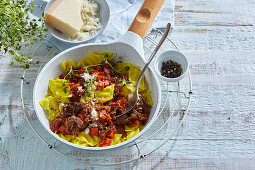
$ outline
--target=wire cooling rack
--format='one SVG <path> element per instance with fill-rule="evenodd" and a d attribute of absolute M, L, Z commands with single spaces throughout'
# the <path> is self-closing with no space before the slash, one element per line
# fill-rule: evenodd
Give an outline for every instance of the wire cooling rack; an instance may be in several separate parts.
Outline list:
<path fill-rule="evenodd" d="M 115 149 L 111 151 L 91 152 L 69 146 L 57 140 L 44 129 L 37 118 L 33 106 L 32 98 L 33 94 L 33 88 L 36 77 L 42 68 L 49 60 L 61 51 L 49 41 L 44 41 L 37 47 L 31 50 L 32 51 L 31 55 L 34 59 L 39 61 L 39 64 L 31 66 L 30 69 L 24 71 L 21 78 L 21 84 L 20 88 L 21 92 L 21 101 L 25 117 L 31 128 L 35 133 L 49 149 L 65 157 L 88 165 L 105 166 L 110 166 L 119 165 L 132 162 L 135 162 L 148 156 L 162 147 L 168 142 L 172 142 L 173 137 L 178 134 L 186 116 L 190 105 L 192 93 L 192 81 L 189 69 L 185 78 L 179 82 L 173 83 L 161 82 L 162 100 L 160 110 L 157 116 L 157 120 L 153 124 L 144 134 L 130 145 Z M 149 57 L 155 47 L 164 33 L 157 29 L 153 29 L 144 39 L 144 48 L 145 58 Z M 167 40 L 161 47 L 158 55 L 167 50 L 180 50 L 174 42 L 168 36 Z"/>

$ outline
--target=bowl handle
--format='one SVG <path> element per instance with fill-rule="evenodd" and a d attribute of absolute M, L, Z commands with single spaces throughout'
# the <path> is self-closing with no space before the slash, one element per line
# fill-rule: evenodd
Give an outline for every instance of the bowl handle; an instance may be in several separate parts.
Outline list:
<path fill-rule="evenodd" d="M 145 0 L 143 4 L 140 9 L 131 25 L 128 30 L 129 31 L 131 31 L 137 34 L 142 38 L 144 38 L 147 32 L 151 25 L 161 8 L 165 1 L 166 0 Z"/>

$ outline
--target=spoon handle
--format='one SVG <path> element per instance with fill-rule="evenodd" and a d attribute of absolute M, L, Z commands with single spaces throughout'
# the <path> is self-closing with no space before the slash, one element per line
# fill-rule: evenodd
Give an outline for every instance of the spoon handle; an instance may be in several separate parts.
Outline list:
<path fill-rule="evenodd" d="M 137 91 L 141 80 L 144 73 L 147 68 L 151 62 L 161 46 L 167 37 L 168 34 L 171 27 L 171 25 L 169 22 L 166 27 L 165 32 L 162 37 L 160 41 L 152 53 L 148 61 L 144 67 L 140 75 L 136 85 L 136 91 Z"/>

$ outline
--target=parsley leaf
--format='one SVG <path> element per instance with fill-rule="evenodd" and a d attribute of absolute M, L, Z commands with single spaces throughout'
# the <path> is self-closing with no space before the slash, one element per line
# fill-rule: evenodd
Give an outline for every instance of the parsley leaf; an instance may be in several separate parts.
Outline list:
<path fill-rule="evenodd" d="M 125 72 L 126 71 L 129 71 L 130 67 L 131 66 L 128 66 L 124 67 Z"/>
<path fill-rule="evenodd" d="M 105 53 L 105 54 L 104 58 L 108 58 L 108 53 Z"/>
<path fill-rule="evenodd" d="M 93 71 L 92 70 L 92 68 L 88 66 L 87 65 L 86 70 L 89 72 Z"/>
<path fill-rule="evenodd" d="M 66 95 L 67 92 L 67 88 L 69 87 L 64 87 L 63 90 Z"/>
<path fill-rule="evenodd" d="M 91 80 L 96 81 L 97 81 L 97 77 L 95 75 L 93 79 Z"/>

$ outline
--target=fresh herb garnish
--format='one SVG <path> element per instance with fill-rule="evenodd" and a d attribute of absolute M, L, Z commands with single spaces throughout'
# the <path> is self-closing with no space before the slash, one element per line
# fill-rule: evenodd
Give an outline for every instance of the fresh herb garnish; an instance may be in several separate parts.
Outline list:
<path fill-rule="evenodd" d="M 132 84 L 131 83 L 130 81 L 121 80 L 117 82 L 119 83 L 117 84 L 122 84 L 123 82 L 123 86 L 121 87 L 125 87 L 127 83 L 128 84 Z"/>
<path fill-rule="evenodd" d="M 66 94 L 67 93 L 67 89 L 68 87 L 67 86 L 63 88 L 64 93 Z"/>
<path fill-rule="evenodd" d="M 131 66 L 128 66 L 124 67 L 125 72 L 126 71 L 129 71 L 130 67 Z"/>
<path fill-rule="evenodd" d="M 105 60 L 105 63 L 109 65 L 114 71 L 119 73 L 121 73 L 117 71 L 108 61 L 109 60 Z"/>
<path fill-rule="evenodd" d="M 93 71 L 92 70 L 92 68 L 88 66 L 87 65 L 86 70 L 89 72 Z"/>
<path fill-rule="evenodd" d="M 121 74 L 118 72 L 114 71 L 113 76 L 115 77 L 117 77 Z"/>
<path fill-rule="evenodd" d="M 97 77 L 95 75 L 94 78 L 91 80 L 96 81 L 97 79 Z"/>
<path fill-rule="evenodd" d="M 46 37 L 46 33 L 43 31 L 47 31 L 44 24 L 43 20 L 44 14 L 38 19 L 34 19 L 30 18 L 29 13 L 33 13 L 36 6 L 43 9 L 43 5 L 34 5 L 33 1 L 29 2 L 22 0 L 0 0 L 0 28 L 1 26 L 0 33 L 0 49 L 4 54 L 8 53 L 12 59 L 11 65 L 13 65 L 15 61 L 20 64 L 21 68 L 28 69 L 31 63 L 33 63 L 32 57 L 27 55 L 26 53 L 20 53 L 22 47 L 28 47 L 36 43 L 44 37 Z"/>
<path fill-rule="evenodd" d="M 88 91 L 88 86 L 84 86 L 84 91 L 82 92 L 89 94 L 90 94 L 89 89 Z"/>
<path fill-rule="evenodd" d="M 65 77 L 64 76 L 64 80 L 67 76 L 70 78 L 72 78 L 73 74 L 73 72 L 72 65 L 69 71 Z"/>
<path fill-rule="evenodd" d="M 84 84 L 89 84 L 90 82 L 89 81 L 85 81 Z"/>
<path fill-rule="evenodd" d="M 86 85 L 84 88 L 84 91 L 87 91 L 88 89 L 88 87 Z"/>
<path fill-rule="evenodd" d="M 73 77 L 73 73 L 71 72 L 68 74 L 66 75 L 70 77 L 68 78 L 72 78 Z"/>
<path fill-rule="evenodd" d="M 104 58 L 108 58 L 108 53 L 105 53 L 105 54 Z"/>

